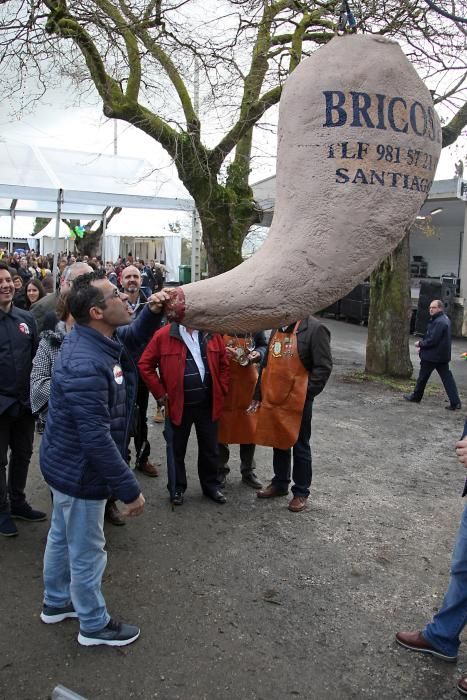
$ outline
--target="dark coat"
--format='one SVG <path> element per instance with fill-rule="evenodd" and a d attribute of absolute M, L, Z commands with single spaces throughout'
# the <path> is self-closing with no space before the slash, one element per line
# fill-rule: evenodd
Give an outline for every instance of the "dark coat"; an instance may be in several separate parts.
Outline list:
<path fill-rule="evenodd" d="M 33 359 L 38 345 L 38 337 L 36 324 L 30 312 L 17 308 L 13 304 L 7 314 L 0 309 L 0 415 L 7 411 L 30 409 L 30 377 Z"/>
<path fill-rule="evenodd" d="M 451 359 L 451 324 L 447 315 L 442 311 L 430 317 L 425 334 L 419 342 L 421 360 L 434 363 L 449 363 Z"/>
<path fill-rule="evenodd" d="M 47 483 L 61 492 L 74 497 L 89 499 L 106 499 L 112 494 L 126 503 L 134 501 L 140 493 L 138 482 L 125 461 L 136 396 L 137 378 L 136 361 L 145 345 L 160 324 L 161 317 L 145 308 L 134 323 L 119 328 L 111 339 L 89 327 L 77 324 L 66 337 L 54 366 L 48 416 L 40 453 L 41 470 Z"/>

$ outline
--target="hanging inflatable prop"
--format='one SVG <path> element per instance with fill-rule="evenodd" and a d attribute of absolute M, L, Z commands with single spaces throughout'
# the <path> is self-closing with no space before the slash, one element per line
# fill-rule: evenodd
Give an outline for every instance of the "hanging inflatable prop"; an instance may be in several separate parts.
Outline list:
<path fill-rule="evenodd" d="M 370 274 L 377 264 L 395 248 L 418 213 L 431 186 L 441 148 L 441 128 L 428 90 L 397 44 L 380 36 L 348 35 L 335 38 L 298 66 L 287 81 L 280 103 L 275 212 L 268 238 L 256 255 L 232 270 L 214 278 L 173 289 L 167 307 L 169 318 L 199 329 L 244 332 L 274 327 L 295 321 L 330 305 L 350 291 Z"/>

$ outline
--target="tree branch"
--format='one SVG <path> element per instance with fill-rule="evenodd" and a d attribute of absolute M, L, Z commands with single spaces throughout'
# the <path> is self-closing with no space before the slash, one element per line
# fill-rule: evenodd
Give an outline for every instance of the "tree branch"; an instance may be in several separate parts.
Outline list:
<path fill-rule="evenodd" d="M 453 144 L 460 135 L 462 131 L 467 125 L 467 102 L 465 102 L 448 124 L 442 127 L 442 147 L 444 148 Z"/>

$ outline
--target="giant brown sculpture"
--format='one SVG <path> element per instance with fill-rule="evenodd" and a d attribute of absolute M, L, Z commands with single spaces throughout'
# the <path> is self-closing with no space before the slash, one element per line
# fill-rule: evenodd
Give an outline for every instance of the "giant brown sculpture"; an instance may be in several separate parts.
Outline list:
<path fill-rule="evenodd" d="M 280 102 L 275 212 L 269 236 L 259 251 L 251 258 L 227 273 L 173 290 L 167 308 L 168 317 L 200 329 L 245 332 L 282 325 L 324 308 L 344 295 L 370 274 L 378 262 L 394 249 L 417 214 L 431 186 L 441 148 L 441 128 L 429 92 L 397 43 L 380 36 L 347 35 L 335 38 L 299 65 L 288 79 Z"/>

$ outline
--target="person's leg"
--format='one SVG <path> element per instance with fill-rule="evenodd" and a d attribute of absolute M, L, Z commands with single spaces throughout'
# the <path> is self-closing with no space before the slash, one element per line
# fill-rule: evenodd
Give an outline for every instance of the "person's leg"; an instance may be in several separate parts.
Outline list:
<path fill-rule="evenodd" d="M 74 607 L 79 617 L 81 630 L 85 632 L 95 632 L 105 627 L 110 619 L 101 590 L 102 577 L 106 567 L 107 557 L 103 527 L 104 519 L 105 500 L 89 500 L 70 497 L 53 489 L 54 507 L 57 501 L 62 510 L 67 543 L 70 569 L 70 596 Z"/>
<path fill-rule="evenodd" d="M 145 442 L 147 442 L 148 434 L 147 419 L 147 415 L 149 392 L 143 381 L 139 378 L 138 383 L 136 403 L 138 407 L 138 419 L 134 439 L 135 447 L 137 454 L 137 458 L 142 463 L 148 459 L 150 450 L 149 442 L 147 446 L 147 453 L 140 455 L 139 453 Z"/>
<path fill-rule="evenodd" d="M 198 473 L 199 479 L 203 492 L 211 492 L 219 490 L 222 481 L 219 479 L 218 466 L 219 460 L 217 436 L 218 429 L 218 425 L 217 421 L 212 421 L 212 408 L 210 404 L 204 405 L 196 406 L 193 412 L 193 418 L 195 426 L 198 444 Z"/>
<path fill-rule="evenodd" d="M 423 397 L 425 388 L 429 378 L 437 365 L 433 363 L 422 360 L 420 364 L 420 370 L 418 378 L 414 390 L 411 395 L 414 401 L 421 401 Z"/>
<path fill-rule="evenodd" d="M 70 571 L 68 545 L 66 534 L 66 524 L 64 514 L 64 500 L 61 493 L 52 490 L 53 500 L 53 509 L 51 519 L 51 523 L 44 555 L 44 568 L 43 572 L 44 588 L 44 604 L 54 608 L 63 608 L 70 604 L 71 600 L 70 587 Z"/>
<path fill-rule="evenodd" d="M 242 473 L 250 471 L 255 469 L 256 464 L 254 458 L 256 444 L 240 444 L 240 459 L 241 463 L 240 468 Z"/>
<path fill-rule="evenodd" d="M 441 608 L 422 632 L 423 636 L 431 645 L 445 654 L 451 656 L 457 655 L 460 643 L 459 636 L 467 621 L 467 506 L 463 512 L 453 552 L 451 563 L 451 575 L 448 587 Z"/>
<path fill-rule="evenodd" d="M 176 491 L 184 492 L 187 487 L 187 481 L 185 465 L 185 458 L 188 441 L 190 434 L 193 420 L 191 411 L 189 407 L 185 407 L 180 425 L 176 425 L 172 423 L 173 435 L 173 450 L 175 463 L 176 483 Z"/>
<path fill-rule="evenodd" d="M 9 514 L 7 479 L 8 450 L 9 448 L 11 421 L 13 420 L 8 416 L 2 415 L 0 417 L 0 514 Z"/>
<path fill-rule="evenodd" d="M 242 482 L 247 485 L 255 489 L 262 489 L 262 483 L 258 478 L 255 471 L 256 464 L 254 458 L 256 444 L 240 444 L 240 458 L 241 462 L 240 466 L 242 477 Z"/>
<path fill-rule="evenodd" d="M 448 363 L 442 363 L 444 364 L 437 365 L 436 369 L 442 381 L 452 407 L 457 407 L 461 403 L 460 400 L 456 384 Z"/>
<path fill-rule="evenodd" d="M 31 413 L 27 413 L 12 420 L 10 434 L 10 455 L 9 466 L 8 487 L 11 509 L 13 510 L 25 503 L 25 490 L 30 460 L 32 455 L 35 424 L 35 420 Z"/>
<path fill-rule="evenodd" d="M 282 450 L 284 449 L 273 448 L 273 467 L 274 475 L 271 481 L 271 485 L 277 489 L 278 491 L 287 493 L 290 481 L 291 471 L 291 449 Z"/>
<path fill-rule="evenodd" d="M 218 443 L 218 456 L 219 472 L 221 476 L 226 476 L 230 471 L 228 464 L 230 456 L 230 452 L 229 445 L 221 443 Z"/>
<path fill-rule="evenodd" d="M 312 458 L 310 445 L 311 433 L 312 407 L 313 403 L 313 399 L 307 399 L 304 406 L 298 439 L 293 448 L 293 470 L 292 475 L 294 483 L 292 489 L 294 496 L 301 496 L 307 498 L 310 493 L 309 489 L 312 479 Z"/>

